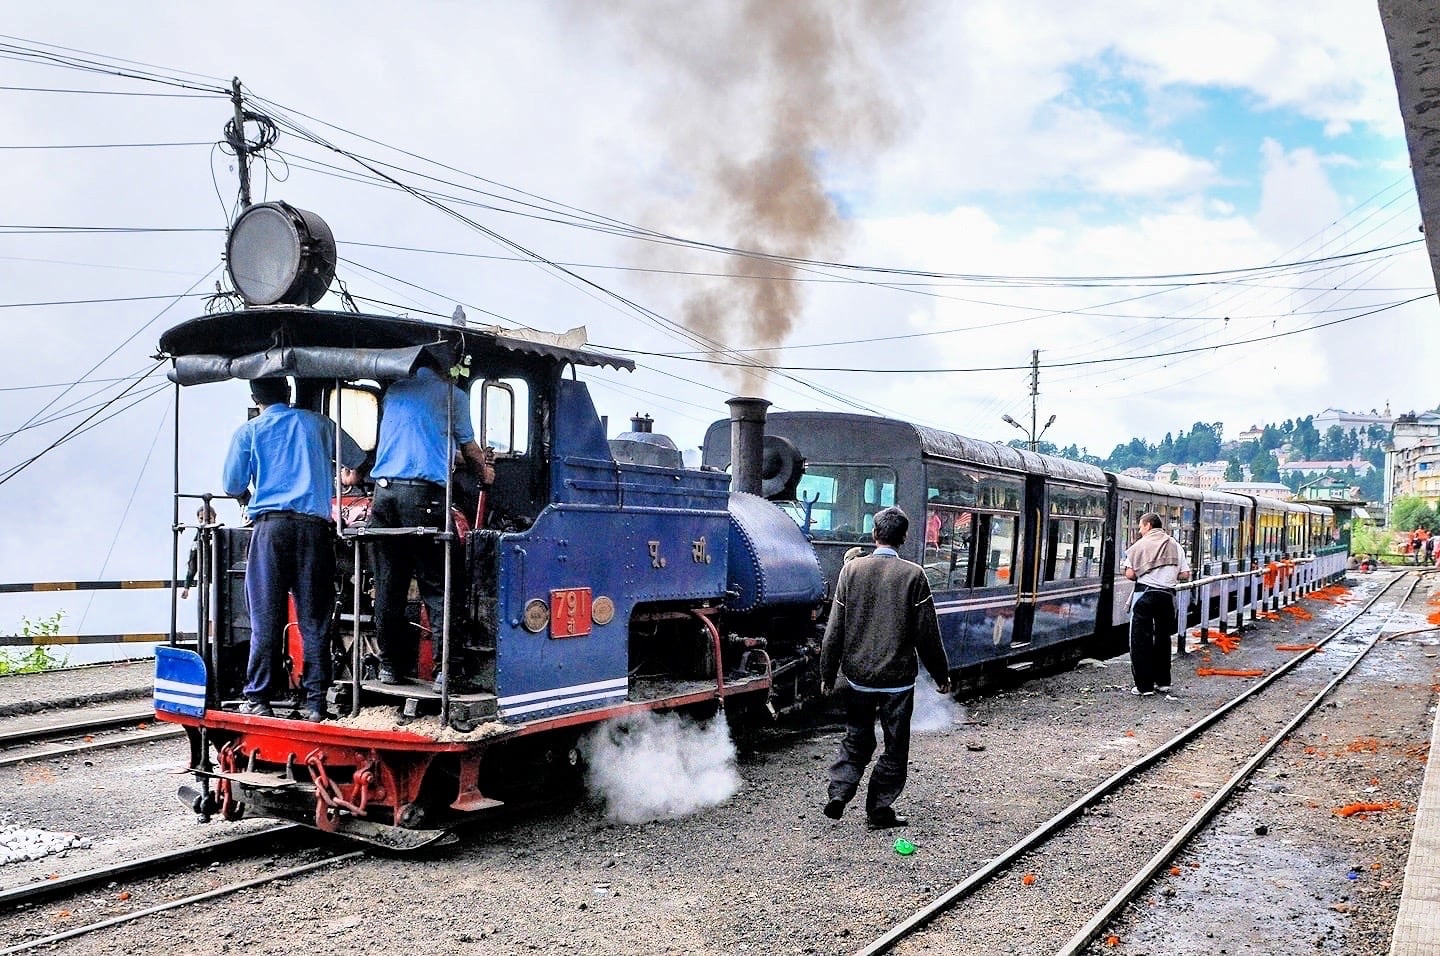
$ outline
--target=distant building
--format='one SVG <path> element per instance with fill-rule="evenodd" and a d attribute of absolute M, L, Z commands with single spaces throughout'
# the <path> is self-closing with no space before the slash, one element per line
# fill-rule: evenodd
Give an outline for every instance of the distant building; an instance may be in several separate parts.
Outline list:
<path fill-rule="evenodd" d="M 1279 483 L 1246 481 L 1247 482 L 1224 482 L 1217 485 L 1214 490 L 1224 492 L 1228 492 L 1285 500 L 1292 499 L 1292 493 L 1288 486 Z"/>
<path fill-rule="evenodd" d="M 1161 466 L 1152 474 L 1144 471 L 1139 476 L 1159 482 L 1176 484 L 1208 490 L 1223 482 L 1229 463 L 1223 460 L 1194 464 L 1167 463 Z"/>
<path fill-rule="evenodd" d="M 1331 408 L 1326 409 L 1312 418 L 1312 423 L 1322 438 L 1332 426 L 1339 426 L 1346 432 L 1357 435 L 1366 446 L 1372 444 L 1367 437 L 1370 427 L 1378 424 L 1388 432 L 1394 423 L 1388 403 L 1382 412 L 1373 409 L 1368 413 L 1347 411 Z"/>
<path fill-rule="evenodd" d="M 1385 506 L 1388 510 L 1396 498 L 1411 495 L 1420 495 L 1430 501 L 1433 506 L 1440 497 L 1440 415 L 1432 411 L 1419 414 L 1411 413 L 1402 414 L 1395 419 L 1385 460 Z"/>
<path fill-rule="evenodd" d="M 1263 428 L 1252 424 L 1248 429 L 1239 433 L 1236 440 L 1242 443 L 1249 442 L 1259 442 L 1265 433 Z"/>
<path fill-rule="evenodd" d="M 1351 486 L 1343 478 L 1332 476 L 1321 476 L 1301 485 L 1296 495 L 1297 499 L 1309 501 L 1359 500 L 1359 488 Z"/>

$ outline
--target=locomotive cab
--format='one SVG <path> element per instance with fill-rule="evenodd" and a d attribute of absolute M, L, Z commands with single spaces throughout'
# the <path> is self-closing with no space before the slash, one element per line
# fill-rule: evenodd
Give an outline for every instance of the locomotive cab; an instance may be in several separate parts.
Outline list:
<path fill-rule="evenodd" d="M 282 687 L 271 687 L 273 717 L 240 712 L 252 637 L 244 587 L 249 527 L 203 527 L 196 648 L 181 647 L 177 627 L 157 658 L 157 716 L 186 725 L 199 789 L 186 788 L 185 800 L 202 815 L 273 814 L 402 848 L 435 839 L 448 820 L 498 805 L 495 793 L 524 775 L 502 771 L 533 748 L 566 751 L 584 727 L 639 710 L 711 709 L 728 700 L 757 707 L 790 703 L 813 678 L 813 610 L 824 592 L 818 564 L 794 521 L 762 499 L 733 507 L 726 474 L 685 467 L 677 449 L 644 421 L 610 442 L 577 367 L 631 368 L 631 362 L 587 351 L 577 336 L 525 336 L 390 317 L 325 311 L 282 304 L 196 318 L 167 331 L 160 342 L 180 391 L 211 382 L 284 376 L 295 383 L 295 404 L 332 418 L 345 440 L 347 467 L 372 465 L 389 385 L 427 367 L 454 381 L 468 399 L 453 414 L 468 414 L 478 441 L 493 450 L 495 477 L 489 488 L 466 489 L 462 475 L 452 475 L 444 492 L 454 507 L 439 527 L 376 530 L 364 522 L 366 491 L 334 476 L 335 603 L 327 644 L 334 676 L 327 701 L 332 721 L 301 721 L 303 653 L 294 619 L 277 641 Z M 450 610 L 436 621 L 412 592 L 408 623 L 439 639 L 422 642 L 417 678 L 398 684 L 381 683 L 373 610 L 372 546 L 397 533 L 450 543 Z M 176 515 L 185 499 L 223 497 L 176 486 Z M 449 661 L 449 679 L 432 688 L 439 661 Z M 461 664 L 476 685 L 457 687 L 454 669 Z"/>

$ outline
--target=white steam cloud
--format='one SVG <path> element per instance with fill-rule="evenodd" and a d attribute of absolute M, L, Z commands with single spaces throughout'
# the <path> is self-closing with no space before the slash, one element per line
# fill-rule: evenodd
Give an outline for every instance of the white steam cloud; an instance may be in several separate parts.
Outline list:
<path fill-rule="evenodd" d="M 937 692 L 935 683 L 923 669 L 918 676 L 915 688 L 915 701 L 911 724 L 912 733 L 936 733 L 951 730 L 955 725 L 963 723 L 967 718 L 966 710 L 949 695 L 942 695 Z"/>
<path fill-rule="evenodd" d="M 707 722 L 697 722 L 680 715 L 645 712 L 600 724 L 581 741 L 580 748 L 587 762 L 586 782 L 591 792 L 605 801 L 608 818 L 625 824 L 681 817 L 721 803 L 736 793 L 741 782 L 735 765 L 736 753 L 723 712 Z"/>

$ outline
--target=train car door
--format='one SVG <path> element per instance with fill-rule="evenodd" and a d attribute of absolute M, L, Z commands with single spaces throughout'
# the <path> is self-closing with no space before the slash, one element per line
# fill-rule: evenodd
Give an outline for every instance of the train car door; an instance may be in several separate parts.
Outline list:
<path fill-rule="evenodd" d="M 1045 478 L 1040 475 L 1030 474 L 1025 477 L 1024 500 L 1019 540 L 1019 550 L 1015 563 L 1019 590 L 1017 599 L 1012 647 L 1018 648 L 1031 643 L 1034 639 L 1035 606 L 1038 596 L 1045 529 Z"/>

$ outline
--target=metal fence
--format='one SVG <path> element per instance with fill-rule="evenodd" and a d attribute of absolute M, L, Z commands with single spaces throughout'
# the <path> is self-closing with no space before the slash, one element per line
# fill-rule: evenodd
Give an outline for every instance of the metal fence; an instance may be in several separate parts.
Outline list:
<path fill-rule="evenodd" d="M 0 584 L 0 594 L 69 592 L 88 591 L 117 591 L 170 589 L 176 582 L 164 579 L 141 579 L 134 580 L 23 582 L 19 583 Z M 62 645 L 85 645 L 131 643 L 152 643 L 168 641 L 169 631 L 157 633 L 91 634 L 62 634 L 0 635 L 0 647 L 20 647 Z M 195 633 L 177 635 L 181 640 L 194 639 Z"/>

